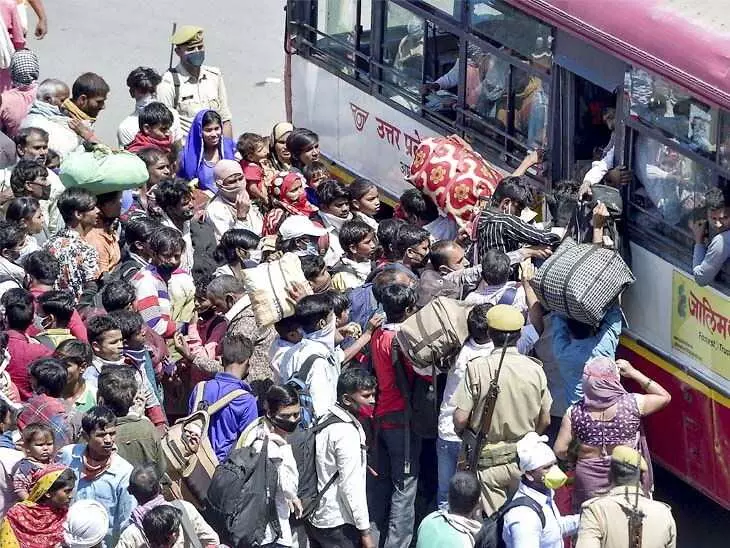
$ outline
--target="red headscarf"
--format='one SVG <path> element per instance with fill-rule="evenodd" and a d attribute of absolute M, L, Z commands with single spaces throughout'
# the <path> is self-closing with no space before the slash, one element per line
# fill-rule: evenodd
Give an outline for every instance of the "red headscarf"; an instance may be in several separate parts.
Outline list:
<path fill-rule="evenodd" d="M 264 222 L 263 235 L 272 235 L 276 234 L 279 226 L 284 219 L 290 215 L 301 215 L 309 217 L 319 209 L 307 200 L 305 189 L 306 185 L 306 181 L 300 172 L 279 172 L 274 178 L 271 184 L 271 197 L 273 208 L 265 217 Z M 288 192 L 296 183 L 301 183 L 302 189 L 299 198 L 295 201 L 290 200 L 287 196 Z"/>
<path fill-rule="evenodd" d="M 605 410 L 612 406 L 627 392 L 620 382 L 620 373 L 615 361 L 607 357 L 597 357 L 588 361 L 584 367 L 582 382 L 585 403 L 592 410 Z"/>

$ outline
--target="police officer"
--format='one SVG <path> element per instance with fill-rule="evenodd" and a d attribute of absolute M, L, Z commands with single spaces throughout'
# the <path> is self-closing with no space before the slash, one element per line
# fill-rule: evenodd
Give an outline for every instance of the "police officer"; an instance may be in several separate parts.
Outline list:
<path fill-rule="evenodd" d="M 464 379 L 454 395 L 456 408 L 453 419 L 456 433 L 462 435 L 467 428 L 476 434 L 482 427 L 484 410 L 491 381 L 497 374 L 504 344 L 507 346 L 498 380 L 499 391 L 491 421 L 480 452 L 477 470 L 482 489 L 482 504 L 487 515 L 494 513 L 516 491 L 520 477 L 517 461 L 516 442 L 529 432 L 542 432 L 550 423 L 550 410 L 552 398 L 547 387 L 547 381 L 540 362 L 518 353 L 516 346 L 524 321 L 522 313 L 515 307 L 508 305 L 496 305 L 487 312 L 488 333 L 496 348 L 489 356 L 476 358 L 468 363 Z"/>
<path fill-rule="evenodd" d="M 616 446 L 611 454 L 610 475 L 612 487 L 606 495 L 588 500 L 583 504 L 576 548 L 630 548 L 637 545 L 630 542 L 631 526 L 629 519 L 632 513 L 637 511 L 641 513 L 641 548 L 674 548 L 676 544 L 676 525 L 669 506 L 661 502 L 646 497 L 640 487 L 640 473 L 648 471 L 647 463 L 636 450 L 626 446 Z"/>
<path fill-rule="evenodd" d="M 205 109 L 211 109 L 217 111 L 223 122 L 223 134 L 228 137 L 232 137 L 231 114 L 228 103 L 226 90 L 220 68 L 203 65 L 205 54 L 202 27 L 186 25 L 181 27 L 172 35 L 171 42 L 175 47 L 175 52 L 180 59 L 179 65 L 165 72 L 157 89 L 157 99 L 171 109 L 177 111 L 180 117 L 182 132 L 187 136 L 193 119 L 198 112 Z"/>

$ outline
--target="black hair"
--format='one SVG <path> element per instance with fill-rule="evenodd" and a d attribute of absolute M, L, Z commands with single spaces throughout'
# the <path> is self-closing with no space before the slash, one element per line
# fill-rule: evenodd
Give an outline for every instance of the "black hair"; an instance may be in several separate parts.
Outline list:
<path fill-rule="evenodd" d="M 134 287 L 128 282 L 124 280 L 113 280 L 104 285 L 101 295 L 102 305 L 107 313 L 125 309 L 136 300 L 136 295 Z"/>
<path fill-rule="evenodd" d="M 299 329 L 300 325 L 295 315 L 294 315 L 283 318 L 274 324 L 274 328 L 279 335 L 282 336 L 292 331 L 295 331 Z"/>
<path fill-rule="evenodd" d="M 58 491 L 65 489 L 71 488 L 76 486 L 76 475 L 73 469 L 69 468 L 65 468 L 49 488 L 47 492 L 49 495 Z"/>
<path fill-rule="evenodd" d="M 452 477 L 449 483 L 448 496 L 449 511 L 463 516 L 467 516 L 471 514 L 478 503 L 481 495 L 481 490 L 480 483 L 476 475 L 472 472 L 458 471 Z"/>
<path fill-rule="evenodd" d="M 162 79 L 158 72 L 154 69 L 149 67 L 140 66 L 132 70 L 127 77 L 126 82 L 127 87 L 131 90 L 137 90 L 146 94 L 155 94 L 158 86 Z"/>
<path fill-rule="evenodd" d="M 73 187 L 63 191 L 58 200 L 57 205 L 59 211 L 65 223 L 70 225 L 74 219 L 74 214 L 93 210 L 96 206 L 97 200 L 93 194 L 84 188 Z"/>
<path fill-rule="evenodd" d="M 215 252 L 215 258 L 220 262 L 231 263 L 240 260 L 235 250 L 242 249 L 248 251 L 257 249 L 261 238 L 252 231 L 245 229 L 238 229 L 234 228 L 226 231 L 222 236 Z"/>
<path fill-rule="evenodd" d="M 60 276 L 60 264 L 57 258 L 47 251 L 43 250 L 38 250 L 28 255 L 24 262 L 24 266 L 26 273 L 43 285 L 54 285 Z"/>
<path fill-rule="evenodd" d="M 338 200 L 345 200 L 349 202 L 350 195 L 346 186 L 338 180 L 332 179 L 328 179 L 320 183 L 316 191 L 319 202 L 321 206 L 328 206 Z"/>
<path fill-rule="evenodd" d="M 416 306 L 418 299 L 417 291 L 413 287 L 398 285 L 388 285 L 381 288 L 379 292 L 379 297 L 388 322 L 393 323 L 403 321 L 405 318 L 407 310 Z"/>
<path fill-rule="evenodd" d="M 29 371 L 30 376 L 36 381 L 36 390 L 50 397 L 57 398 L 61 397 L 67 382 L 67 370 L 65 365 L 61 360 L 51 357 L 36 359 L 30 364 Z"/>
<path fill-rule="evenodd" d="M 88 436 L 95 430 L 100 429 L 105 429 L 110 426 L 116 426 L 117 422 L 117 417 L 112 411 L 112 410 L 104 406 L 95 406 L 90 409 L 83 415 L 81 423 L 83 432 Z"/>
<path fill-rule="evenodd" d="M 168 154 L 164 151 L 158 148 L 154 147 L 146 147 L 141 149 L 136 152 L 137 156 L 143 160 L 147 168 L 158 162 L 160 158 L 167 158 Z"/>
<path fill-rule="evenodd" d="M 440 240 L 431 245 L 430 251 L 430 261 L 433 267 L 437 271 L 442 266 L 448 265 L 449 259 L 449 251 L 459 246 L 457 243 L 451 240 Z"/>
<path fill-rule="evenodd" d="M 53 357 L 60 359 L 67 367 L 68 361 L 78 365 L 82 364 L 88 367 L 92 364 L 93 358 L 93 350 L 90 344 L 77 339 L 69 339 L 60 343 L 54 352 Z"/>
<path fill-rule="evenodd" d="M 22 244 L 25 240 L 26 235 L 24 230 L 19 225 L 5 221 L 0 221 L 0 252 L 4 249 L 12 249 Z"/>
<path fill-rule="evenodd" d="M 201 122 L 201 127 L 203 127 L 214 124 L 219 124 L 222 128 L 223 122 L 221 116 L 214 110 L 208 110 L 203 116 Z"/>
<path fill-rule="evenodd" d="M 489 285 L 501 285 L 509 281 L 511 269 L 509 255 L 498 249 L 493 248 L 486 251 L 482 259 L 482 279 Z"/>
<path fill-rule="evenodd" d="M 0 398 L 0 423 L 5 421 L 8 417 L 8 413 L 14 413 L 14 409 L 10 406 L 9 402 L 4 399 Z"/>
<path fill-rule="evenodd" d="M 500 348 L 506 345 L 515 346 L 520 336 L 521 330 L 511 331 L 501 331 L 490 327 L 487 332 L 489 337 L 494 344 L 495 348 Z"/>
<path fill-rule="evenodd" d="M 340 244 L 345 253 L 349 255 L 351 246 L 356 246 L 370 235 L 375 235 L 375 229 L 360 219 L 358 218 L 354 218 L 343 223 L 338 235 Z"/>
<path fill-rule="evenodd" d="M 265 146 L 266 138 L 258 134 L 249 132 L 245 132 L 238 138 L 236 147 L 238 152 L 244 160 L 246 160 L 257 151 L 260 146 Z"/>
<path fill-rule="evenodd" d="M 47 131 L 41 128 L 35 127 L 24 127 L 19 130 L 15 136 L 14 141 L 17 147 L 26 147 L 28 138 L 32 135 L 40 135 L 47 143 L 49 139 L 49 135 Z"/>
<path fill-rule="evenodd" d="M 144 324 L 144 320 L 139 312 L 126 309 L 120 309 L 109 314 L 122 333 L 122 337 L 124 341 L 128 341 L 133 336 L 140 332 Z"/>
<path fill-rule="evenodd" d="M 319 329 L 318 324 L 321 320 L 326 320 L 329 314 L 333 312 L 333 305 L 332 300 L 326 292 L 322 294 L 307 295 L 297 302 L 295 308 L 295 314 L 302 329 L 305 333 L 311 333 Z"/>
<path fill-rule="evenodd" d="M 98 378 L 97 393 L 97 399 L 102 400 L 104 406 L 108 408 L 114 413 L 116 417 L 125 417 L 134 403 L 139 387 L 133 370 L 127 366 L 121 365 L 108 364 L 102 370 Z"/>
<path fill-rule="evenodd" d="M 133 244 L 139 242 L 147 242 L 154 231 L 162 225 L 156 220 L 146 216 L 140 216 L 129 220 L 126 224 L 124 233 L 126 242 L 131 251 L 135 251 Z"/>
<path fill-rule="evenodd" d="M 327 291 L 327 295 L 330 297 L 335 315 L 340 316 L 343 312 L 351 307 L 351 302 L 348 296 L 344 293 L 335 290 Z"/>
<path fill-rule="evenodd" d="M 719 188 L 712 188 L 705 196 L 705 206 L 708 211 L 718 210 L 723 208 L 728 207 L 728 201 L 723 191 Z"/>
<path fill-rule="evenodd" d="M 225 335 L 221 343 L 221 362 L 224 368 L 237 363 L 242 363 L 248 361 L 253 353 L 254 345 L 253 341 L 249 338 L 239 333 L 231 333 Z"/>
<path fill-rule="evenodd" d="M 54 432 L 50 424 L 43 422 L 35 422 L 28 424 L 23 428 L 21 433 L 22 437 L 22 444 L 27 447 L 34 439 L 39 433 L 49 437 L 55 442 Z"/>
<path fill-rule="evenodd" d="M 159 226 L 150 234 L 149 243 L 150 251 L 156 254 L 164 254 L 172 252 L 178 252 L 182 253 L 185 249 L 185 241 L 182 234 L 176 229 L 168 226 Z"/>
<path fill-rule="evenodd" d="M 356 201 L 360 199 L 364 196 L 374 187 L 377 191 L 377 186 L 372 182 L 366 179 L 362 178 L 356 178 L 349 184 L 348 189 L 350 195 L 350 199 Z"/>
<path fill-rule="evenodd" d="M 60 156 L 56 151 L 52 149 L 48 149 L 46 155 L 46 166 L 50 166 L 52 163 L 57 162 L 60 167 L 61 160 Z"/>
<path fill-rule="evenodd" d="M 9 202 L 7 206 L 5 218 L 8 223 L 18 224 L 24 220 L 28 220 L 32 218 L 40 208 L 40 203 L 35 197 L 16 197 Z"/>
<path fill-rule="evenodd" d="M 438 209 L 435 203 L 421 191 L 414 188 L 405 191 L 401 196 L 399 201 L 402 209 L 408 215 L 416 217 L 424 223 L 428 223 L 434 221 L 438 216 Z"/>
<path fill-rule="evenodd" d="M 314 176 L 320 173 L 325 173 L 329 179 L 330 174 L 328 169 L 326 165 L 319 160 L 317 160 L 302 168 L 302 173 L 306 180 L 308 185 L 312 183 Z"/>
<path fill-rule="evenodd" d="M 4 293 L 0 301 L 5 310 L 5 319 L 7 328 L 24 332 L 32 324 L 34 316 L 34 298 L 32 294 L 24 289 L 18 288 L 11 288 Z"/>
<path fill-rule="evenodd" d="M 286 146 L 291 155 L 292 166 L 301 167 L 302 164 L 299 158 L 301 154 L 319 143 L 319 136 L 311 130 L 304 128 L 295 128 L 288 136 L 286 140 Z"/>
<path fill-rule="evenodd" d="M 37 301 L 44 313 L 53 315 L 56 321 L 56 325 L 61 328 L 67 327 L 75 309 L 75 299 L 68 291 L 48 291 L 38 297 Z"/>
<path fill-rule="evenodd" d="M 505 199 L 509 199 L 521 208 L 528 207 L 532 204 L 533 199 L 531 190 L 524 182 L 521 177 L 515 176 L 507 176 L 497 186 L 492 196 L 492 205 L 497 206 Z"/>
<path fill-rule="evenodd" d="M 299 393 L 291 384 L 286 384 L 281 386 L 275 385 L 271 386 L 267 391 L 264 397 L 266 411 L 270 415 L 274 415 L 283 407 L 294 405 L 299 403 Z"/>
<path fill-rule="evenodd" d="M 78 77 L 73 84 L 71 93 L 74 100 L 83 95 L 90 97 L 98 97 L 108 95 L 110 88 L 106 81 L 99 75 L 91 72 L 87 72 Z"/>
<path fill-rule="evenodd" d="M 611 459 L 609 471 L 609 479 L 612 485 L 617 486 L 634 485 L 638 484 L 641 474 L 640 467 Z"/>
<path fill-rule="evenodd" d="M 487 312 L 494 306 L 490 303 L 485 303 L 474 306 L 467 316 L 467 325 L 469 336 L 473 339 L 483 341 L 487 336 L 488 331 Z"/>
<path fill-rule="evenodd" d="M 151 546 L 160 546 L 169 544 L 171 538 L 179 529 L 181 525 L 181 512 L 176 507 L 169 505 L 161 505 L 153 508 L 147 512 L 142 520 L 142 529 L 148 541 Z"/>
<path fill-rule="evenodd" d="M 351 395 L 359 391 L 370 390 L 374 390 L 377 384 L 377 380 L 371 373 L 364 369 L 354 367 L 344 370 L 339 376 L 337 383 L 337 400 L 341 403 L 344 395 Z"/>
<path fill-rule="evenodd" d="M 185 197 L 191 195 L 191 191 L 186 181 L 179 179 L 168 179 L 161 182 L 154 187 L 154 194 L 157 206 L 164 210 L 169 208 L 178 206 L 183 201 Z"/>
<path fill-rule="evenodd" d="M 430 234 L 426 229 L 418 227 L 414 225 L 406 223 L 398 231 L 397 237 L 393 247 L 397 258 L 402 258 L 408 249 L 415 247 L 425 241 L 430 241 Z"/>
<path fill-rule="evenodd" d="M 153 127 L 158 125 L 169 128 L 173 125 L 174 120 L 172 112 L 163 103 L 155 101 L 145 106 L 139 114 L 138 120 L 139 122 L 139 131 L 142 132 L 144 125 L 147 125 Z"/>
<path fill-rule="evenodd" d="M 146 462 L 136 465 L 133 469 L 130 475 L 129 484 L 129 491 L 137 500 L 141 505 L 153 499 L 161 492 L 160 479 L 156 466 L 150 462 Z"/>
<path fill-rule="evenodd" d="M 323 258 L 319 255 L 307 255 L 299 257 L 303 273 L 307 281 L 312 281 L 320 275 L 325 266 Z"/>
<path fill-rule="evenodd" d="M 401 227 L 407 224 L 405 220 L 398 218 L 388 218 L 380 222 L 378 226 L 377 235 L 378 241 L 383 251 L 384 258 L 391 261 L 396 260 L 399 258 L 395 252 L 394 245 L 397 239 L 398 233 Z"/>
<path fill-rule="evenodd" d="M 212 280 L 216 278 L 212 272 L 195 272 L 193 279 L 195 287 L 195 297 L 202 300 L 207 298 L 207 290 L 209 285 Z"/>
<path fill-rule="evenodd" d="M 223 275 L 215 278 L 208 284 L 207 291 L 209 293 L 219 297 L 224 297 L 227 295 L 242 295 L 246 292 L 244 283 L 239 279 L 230 275 Z"/>
<path fill-rule="evenodd" d="M 100 342 L 106 332 L 116 330 L 121 330 L 115 319 L 108 315 L 98 315 L 90 318 L 86 321 L 87 334 L 89 343 Z"/>
<path fill-rule="evenodd" d="M 403 271 L 392 267 L 390 268 L 385 268 L 374 277 L 372 289 L 374 296 L 377 302 L 381 302 L 380 294 L 384 287 L 396 285 L 396 281 Z"/>
<path fill-rule="evenodd" d="M 46 178 L 48 174 L 48 169 L 42 164 L 35 160 L 20 159 L 13 169 L 10 178 L 10 184 L 12 192 L 16 196 L 23 196 L 26 192 L 26 185 L 34 181 L 39 178 Z"/>

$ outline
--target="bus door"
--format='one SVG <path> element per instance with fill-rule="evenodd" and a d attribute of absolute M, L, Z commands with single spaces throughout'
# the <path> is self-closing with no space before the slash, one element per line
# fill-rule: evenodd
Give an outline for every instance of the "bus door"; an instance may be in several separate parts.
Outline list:
<path fill-rule="evenodd" d="M 616 112 L 621 112 L 619 102 L 623 96 L 621 92 L 627 67 L 622 61 L 562 31 L 557 31 L 554 61 L 556 66 L 554 97 L 554 119 L 553 130 L 554 140 L 552 168 L 554 180 L 569 179 L 580 180 L 593 161 L 602 159 L 613 147 L 616 157 L 620 158 L 622 153 L 623 130 Z"/>

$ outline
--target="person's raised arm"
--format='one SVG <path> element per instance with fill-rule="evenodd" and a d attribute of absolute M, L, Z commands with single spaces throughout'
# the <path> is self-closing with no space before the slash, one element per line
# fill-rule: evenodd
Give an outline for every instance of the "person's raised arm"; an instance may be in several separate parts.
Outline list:
<path fill-rule="evenodd" d="M 671 402 L 671 396 L 669 392 L 658 383 L 642 373 L 631 365 L 627 360 L 620 359 L 615 361 L 622 377 L 630 379 L 640 385 L 647 393 L 640 396 L 640 400 L 639 411 L 641 416 L 648 416 L 666 407 Z"/>
<path fill-rule="evenodd" d="M 48 30 L 47 25 L 47 18 L 44 6 L 42 0 L 27 0 L 27 2 L 35 13 L 38 19 L 34 33 L 37 39 L 43 39 L 46 35 Z"/>

